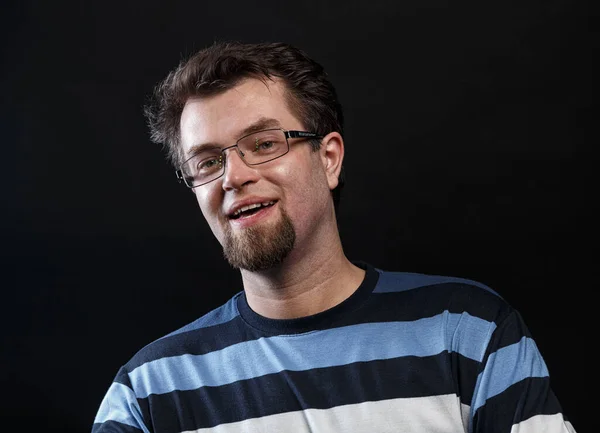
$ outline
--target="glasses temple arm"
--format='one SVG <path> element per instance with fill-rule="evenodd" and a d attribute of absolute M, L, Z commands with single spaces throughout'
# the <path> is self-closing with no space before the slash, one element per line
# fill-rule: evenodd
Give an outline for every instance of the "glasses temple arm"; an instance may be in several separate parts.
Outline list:
<path fill-rule="evenodd" d="M 322 136 L 314 133 L 303 131 L 285 131 L 288 138 L 322 138 Z"/>

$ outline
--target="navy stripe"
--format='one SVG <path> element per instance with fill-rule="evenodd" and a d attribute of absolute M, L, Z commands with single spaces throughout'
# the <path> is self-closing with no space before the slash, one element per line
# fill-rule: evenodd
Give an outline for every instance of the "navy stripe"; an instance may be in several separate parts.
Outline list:
<path fill-rule="evenodd" d="M 449 353 L 450 359 L 450 367 L 452 370 L 452 378 L 454 381 L 455 388 L 462 404 L 469 406 L 472 404 L 473 395 L 479 371 L 481 367 L 480 362 L 465 357 L 456 352 Z"/>
<path fill-rule="evenodd" d="M 279 336 L 260 339 L 235 345 L 222 350 L 202 355 L 184 355 L 160 359 L 144 364 L 128 374 L 137 397 L 145 397 L 151 394 L 161 394 L 177 390 L 189 390 L 205 386 L 217 386 L 287 370 L 297 371 L 406 356 L 430 356 L 446 351 L 456 351 L 466 357 L 479 361 L 483 358 L 489 335 L 495 325 L 474 317 L 444 313 L 434 317 L 408 322 L 366 323 L 296 336 Z"/>
<path fill-rule="evenodd" d="M 525 337 L 531 339 L 533 339 L 529 330 L 518 311 L 514 310 L 511 310 L 510 314 L 505 317 L 505 319 L 500 322 L 490 340 L 487 353 L 483 360 L 484 363 L 487 363 L 488 357 L 500 349 L 520 342 Z"/>
<path fill-rule="evenodd" d="M 403 292 L 374 294 L 356 310 L 334 322 L 328 321 L 320 329 L 325 329 L 353 324 L 395 321 L 409 321 L 434 316 L 443 312 L 460 313 L 465 312 L 491 322 L 501 321 L 513 311 L 504 302 L 494 295 L 477 287 L 452 283 L 424 287 L 420 289 Z M 170 337 L 166 337 L 145 347 L 125 366 L 129 372 L 145 363 L 168 356 L 177 356 L 185 354 L 200 355 L 219 350 L 240 343 L 255 340 L 266 335 L 259 330 L 247 325 L 239 315 L 230 320 L 213 326 L 175 334 Z M 517 335 L 511 342 L 517 341 L 523 335 Z M 483 307 L 491 303 L 493 308 Z M 281 332 L 271 335 L 281 335 L 285 333 Z"/>
<path fill-rule="evenodd" d="M 473 421 L 477 431 L 484 431 L 488 433 L 501 433 L 511 431 L 511 426 L 537 415 L 552 415 L 562 412 L 561 407 L 555 395 L 550 388 L 549 378 L 527 378 L 513 385 L 500 394 L 487 400 L 486 404 L 477 411 Z M 537 397 L 535 398 L 525 398 L 526 395 Z M 525 400 L 525 406 L 518 405 Z"/>
<path fill-rule="evenodd" d="M 108 421 L 103 423 L 94 423 L 92 427 L 92 433 L 112 433 L 116 432 L 123 433 L 139 433 L 143 431 L 132 426 L 114 421 Z"/>
<path fill-rule="evenodd" d="M 137 353 L 125 366 L 126 370 L 131 371 L 144 364 L 162 358 L 187 354 L 196 355 L 200 355 L 220 350 L 225 348 L 242 342 L 255 340 L 261 337 L 261 333 L 245 325 L 240 317 L 236 316 L 231 320 L 227 322 L 209 327 L 185 332 L 177 333 L 169 337 L 165 337 L 148 345 Z"/>
<path fill-rule="evenodd" d="M 116 377 L 114 378 L 114 382 L 117 383 L 124 385 L 129 388 L 131 389 L 132 385 L 128 375 L 128 371 L 125 367 L 121 367 L 117 373 Z"/>
<path fill-rule="evenodd" d="M 233 383 L 219 387 L 205 387 L 189 391 L 176 391 L 168 394 L 148 396 L 149 407 L 160 408 L 161 416 L 154 426 L 156 431 L 174 431 L 191 430 L 258 417 L 313 408 L 324 409 L 342 405 L 396 398 L 421 397 L 455 393 L 448 365 L 447 352 L 439 355 L 424 358 L 407 357 L 297 372 L 287 371 Z"/>
<path fill-rule="evenodd" d="M 399 320 L 417 320 L 424 317 L 431 317 L 443 311 L 460 314 L 465 313 L 492 322 L 498 323 L 504 320 L 513 310 L 509 307 L 499 298 L 487 292 L 476 287 L 453 283 L 448 283 L 431 286 L 422 287 L 417 290 L 403 292 L 374 294 L 359 313 L 358 320 L 368 321 L 377 318 L 378 321 Z"/>

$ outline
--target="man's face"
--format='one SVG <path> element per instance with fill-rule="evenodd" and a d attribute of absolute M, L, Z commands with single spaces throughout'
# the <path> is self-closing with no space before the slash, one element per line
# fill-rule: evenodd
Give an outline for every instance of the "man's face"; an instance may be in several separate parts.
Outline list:
<path fill-rule="evenodd" d="M 311 243 L 316 241 L 317 228 L 332 207 L 330 189 L 324 166 L 323 150 L 314 153 L 308 140 L 289 139 L 290 152 L 282 157 L 260 165 L 246 166 L 235 148 L 226 151 L 225 173 L 219 179 L 194 189 L 199 206 L 212 231 L 223 247 L 226 257 L 233 266 L 253 271 L 270 269 L 283 261 L 294 249 L 309 250 Z M 252 129 L 282 128 L 286 130 L 304 130 L 303 126 L 289 109 L 284 96 L 285 86 L 279 81 L 263 81 L 248 78 L 235 87 L 217 96 L 189 98 L 181 116 L 181 142 L 185 157 L 191 156 L 200 146 L 209 145 L 221 147 L 230 146 Z M 240 208 L 257 204 L 261 206 L 235 215 Z"/>

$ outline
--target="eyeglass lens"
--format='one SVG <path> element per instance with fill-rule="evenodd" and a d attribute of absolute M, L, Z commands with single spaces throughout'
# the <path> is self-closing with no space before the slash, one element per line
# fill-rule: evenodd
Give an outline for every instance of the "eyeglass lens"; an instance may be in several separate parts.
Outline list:
<path fill-rule="evenodd" d="M 280 129 L 273 129 L 258 132 L 251 134 L 240 139 L 237 143 L 238 152 L 248 165 L 254 165 L 263 163 L 279 157 L 288 152 L 288 145 L 284 131 Z M 204 149 L 196 154 L 184 163 L 182 167 L 183 176 L 187 184 L 192 187 L 207 183 L 219 177 L 223 174 L 225 163 L 225 155 L 220 147 L 209 148 Z"/>

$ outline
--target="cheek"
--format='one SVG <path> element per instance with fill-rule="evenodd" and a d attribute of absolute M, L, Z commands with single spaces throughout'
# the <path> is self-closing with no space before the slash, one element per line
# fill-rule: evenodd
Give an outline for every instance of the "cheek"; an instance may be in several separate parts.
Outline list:
<path fill-rule="evenodd" d="M 289 194 L 287 206 L 291 217 L 297 216 L 296 224 L 312 226 L 315 221 L 319 221 L 323 218 L 323 213 L 330 199 L 330 192 L 325 174 L 321 166 L 315 164 L 311 165 L 295 165 L 290 168 L 284 173 L 287 179 L 288 188 Z"/>
<path fill-rule="evenodd" d="M 205 219 L 209 225 L 215 236 L 220 240 L 220 231 L 218 222 L 219 210 L 219 200 L 215 193 L 211 193 L 208 191 L 196 191 L 196 199 L 202 213 Z"/>
<path fill-rule="evenodd" d="M 216 216 L 218 213 L 220 204 L 222 200 L 222 195 L 220 194 L 219 181 L 215 181 L 210 184 L 201 186 L 194 190 L 197 202 L 203 214 L 207 219 Z"/>

